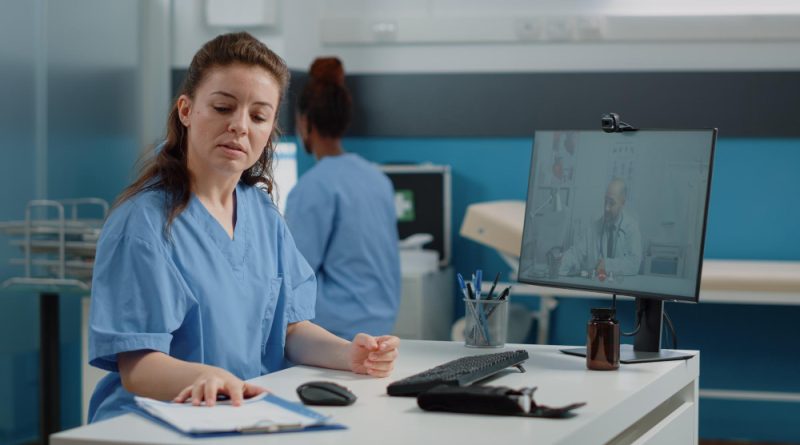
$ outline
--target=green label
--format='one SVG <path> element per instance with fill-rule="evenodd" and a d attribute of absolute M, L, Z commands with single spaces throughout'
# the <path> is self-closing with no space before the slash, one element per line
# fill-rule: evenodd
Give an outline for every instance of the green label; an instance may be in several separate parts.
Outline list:
<path fill-rule="evenodd" d="M 414 194 L 412 190 L 404 189 L 402 190 L 396 190 L 395 195 L 395 205 L 398 222 L 412 222 L 415 220 L 414 201 Z"/>

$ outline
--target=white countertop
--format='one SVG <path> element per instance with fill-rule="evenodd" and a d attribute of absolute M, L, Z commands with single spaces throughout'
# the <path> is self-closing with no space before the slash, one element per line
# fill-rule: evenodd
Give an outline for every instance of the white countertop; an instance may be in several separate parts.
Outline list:
<path fill-rule="evenodd" d="M 611 372 L 587 371 L 584 359 L 559 353 L 557 346 L 526 345 L 508 345 L 505 349 L 526 349 L 532 357 L 525 363 L 526 374 L 511 368 L 490 384 L 514 387 L 539 386 L 534 396 L 538 403 L 555 406 L 584 401 L 588 404 L 577 410 L 578 415 L 569 419 L 542 419 L 424 412 L 417 407 L 415 398 L 386 396 L 386 386 L 393 381 L 461 356 L 500 351 L 496 349 L 467 349 L 460 343 L 404 340 L 400 348 L 400 356 L 393 376 L 386 379 L 376 379 L 345 372 L 299 366 L 252 380 L 268 388 L 281 397 L 296 401 L 295 387 L 304 382 L 314 380 L 332 380 L 348 387 L 360 398 L 354 405 L 347 407 L 316 407 L 349 428 L 345 430 L 269 435 L 248 435 L 218 439 L 190 439 L 134 414 L 130 414 L 53 435 L 50 443 L 54 445 L 81 444 L 260 444 L 273 442 L 307 444 L 420 444 L 438 442 L 460 444 L 479 444 L 514 443 L 520 440 L 538 444 L 578 444 L 607 442 L 628 428 L 635 421 L 687 387 L 695 386 L 699 373 L 699 355 L 690 360 L 620 366 L 620 370 Z"/>

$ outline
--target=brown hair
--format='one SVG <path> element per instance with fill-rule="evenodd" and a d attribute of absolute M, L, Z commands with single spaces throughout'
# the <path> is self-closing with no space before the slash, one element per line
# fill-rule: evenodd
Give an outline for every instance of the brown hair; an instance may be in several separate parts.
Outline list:
<path fill-rule="evenodd" d="M 323 136 L 338 138 L 343 135 L 350 123 L 352 111 L 352 98 L 345 84 L 345 74 L 342 62 L 336 57 L 316 58 L 310 67 L 309 80 L 304 87 L 298 100 L 297 109 L 300 114 L 306 116 L 308 122 Z"/>
<path fill-rule="evenodd" d="M 172 222 L 187 206 L 191 196 L 190 175 L 187 164 L 187 130 L 180 120 L 177 104 L 177 97 L 185 95 L 193 99 L 198 87 L 213 68 L 228 66 L 237 63 L 260 67 L 266 70 L 279 84 L 281 97 L 288 86 L 290 74 L 285 62 L 264 44 L 248 33 L 241 32 L 221 35 L 204 44 L 202 48 L 194 55 L 185 78 L 168 117 L 166 132 L 166 139 L 158 150 L 142 162 L 138 178 L 120 194 L 115 205 L 119 204 L 141 192 L 154 189 L 162 189 L 166 195 L 165 205 L 167 214 L 165 229 L 167 233 Z M 262 155 L 255 164 L 242 173 L 241 181 L 249 185 L 261 184 L 271 195 L 273 187 L 273 155 L 276 142 L 281 134 L 277 124 L 279 105 L 276 109 L 273 130 Z"/>

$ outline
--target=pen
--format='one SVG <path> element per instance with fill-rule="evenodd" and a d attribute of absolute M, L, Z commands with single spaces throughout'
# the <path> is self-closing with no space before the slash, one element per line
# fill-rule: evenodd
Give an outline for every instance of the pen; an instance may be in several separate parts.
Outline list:
<path fill-rule="evenodd" d="M 510 292 L 511 286 L 508 286 L 500 293 L 497 299 L 497 301 L 501 301 L 505 300 L 508 296 Z M 489 311 L 487 315 L 487 317 L 491 316 L 494 311 L 496 310 L 499 305 L 494 305 Z"/>
<path fill-rule="evenodd" d="M 465 298 L 469 298 L 468 297 L 466 286 L 463 277 L 460 273 L 457 273 L 457 278 L 459 287 L 462 293 Z"/>
<path fill-rule="evenodd" d="M 466 305 L 467 312 L 472 315 L 473 319 L 476 323 L 472 325 L 472 330 L 469 335 L 475 336 L 476 329 L 479 336 L 483 338 L 486 343 L 486 335 L 484 332 L 484 326 L 480 317 L 477 312 L 477 310 L 472 303 L 468 301 Z M 467 316 L 465 313 L 465 317 Z"/>
<path fill-rule="evenodd" d="M 495 278 L 488 294 L 487 297 L 488 300 L 491 300 L 492 298 L 493 293 L 497 284 L 498 280 L 500 276 L 500 272 L 498 272 Z"/>
<path fill-rule="evenodd" d="M 472 282 L 467 282 L 466 285 L 468 291 L 473 301 L 475 301 L 474 306 L 474 312 L 477 329 L 482 332 L 482 336 L 488 344 L 490 342 L 487 321 L 486 319 L 487 315 L 485 311 L 484 304 L 479 302 L 480 296 L 474 290 Z M 472 307 L 473 304 L 467 303 L 467 307 Z"/>
<path fill-rule="evenodd" d="M 482 282 L 482 270 L 477 268 L 476 273 L 476 280 L 475 287 L 476 295 L 477 299 L 480 299 L 482 294 L 481 290 Z"/>
<path fill-rule="evenodd" d="M 471 277 L 471 281 L 473 292 L 476 288 L 475 285 L 477 284 L 476 281 L 476 277 L 475 273 L 472 273 Z"/>
<path fill-rule="evenodd" d="M 465 283 L 463 277 L 460 273 L 457 273 L 457 278 L 459 286 L 466 299 L 473 299 L 472 296 L 471 283 Z M 466 303 L 467 311 L 473 316 L 476 323 L 473 327 L 473 336 L 475 327 L 483 326 L 481 320 L 479 316 L 475 311 L 475 309 L 470 303 Z M 478 330 L 481 336 L 483 337 L 486 342 L 485 335 L 482 330 L 478 327 Z"/>
<path fill-rule="evenodd" d="M 509 296 L 511 286 L 508 286 L 501 292 L 498 298 L 498 300 L 500 300 L 504 299 Z"/>

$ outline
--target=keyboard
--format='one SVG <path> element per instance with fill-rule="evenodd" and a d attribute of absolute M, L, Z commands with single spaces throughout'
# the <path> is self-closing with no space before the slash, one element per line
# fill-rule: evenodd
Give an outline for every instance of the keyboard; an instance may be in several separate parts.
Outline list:
<path fill-rule="evenodd" d="M 530 357 L 526 350 L 516 350 L 489 354 L 464 357 L 440 365 L 422 372 L 394 382 L 387 387 L 387 393 L 391 396 L 414 396 L 428 389 L 439 385 L 460 386 L 467 386 L 491 376 L 508 367 L 515 366 L 522 372 L 526 372 L 521 364 Z"/>

